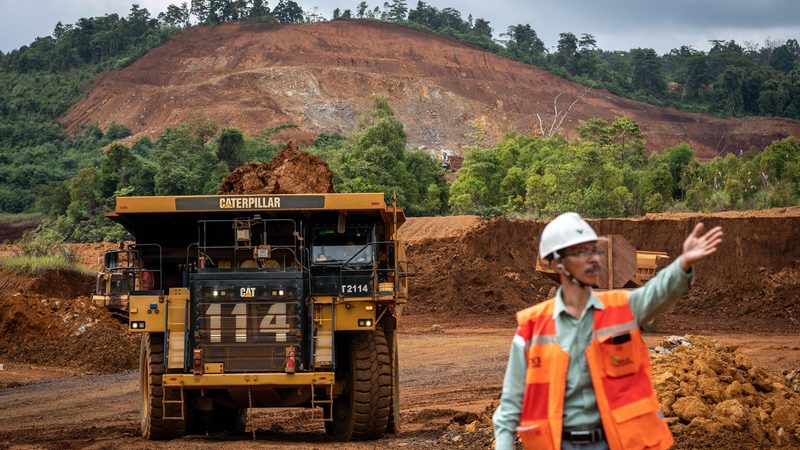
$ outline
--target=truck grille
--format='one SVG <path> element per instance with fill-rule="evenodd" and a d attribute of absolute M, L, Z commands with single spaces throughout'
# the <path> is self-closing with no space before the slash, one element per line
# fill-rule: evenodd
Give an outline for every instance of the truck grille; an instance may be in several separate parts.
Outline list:
<path fill-rule="evenodd" d="M 220 281 L 215 280 L 197 281 L 194 288 L 194 338 L 195 348 L 203 349 L 203 363 L 222 363 L 225 372 L 261 372 L 284 371 L 287 347 L 294 347 L 297 355 L 301 358 L 302 328 L 302 285 L 299 280 L 274 279 L 264 280 L 252 280 Z"/>

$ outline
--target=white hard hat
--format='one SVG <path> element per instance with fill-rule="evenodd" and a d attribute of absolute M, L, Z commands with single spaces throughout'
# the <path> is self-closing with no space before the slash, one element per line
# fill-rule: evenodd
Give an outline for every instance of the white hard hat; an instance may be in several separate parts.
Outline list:
<path fill-rule="evenodd" d="M 558 216 L 545 226 L 540 238 L 539 245 L 539 249 L 540 257 L 543 259 L 552 253 L 578 244 L 597 241 L 598 239 L 597 235 L 588 223 L 581 218 L 579 214 L 572 212 L 568 212 Z"/>

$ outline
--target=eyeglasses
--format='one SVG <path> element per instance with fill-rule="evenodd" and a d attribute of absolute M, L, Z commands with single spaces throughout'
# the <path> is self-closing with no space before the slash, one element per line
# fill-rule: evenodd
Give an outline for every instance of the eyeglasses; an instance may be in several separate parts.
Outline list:
<path fill-rule="evenodd" d="M 605 256 L 606 252 L 605 248 L 595 247 L 590 248 L 582 248 L 577 250 L 573 252 L 566 253 L 566 252 L 563 253 L 563 257 L 571 257 L 575 256 L 587 259 L 594 255 L 601 257 Z"/>

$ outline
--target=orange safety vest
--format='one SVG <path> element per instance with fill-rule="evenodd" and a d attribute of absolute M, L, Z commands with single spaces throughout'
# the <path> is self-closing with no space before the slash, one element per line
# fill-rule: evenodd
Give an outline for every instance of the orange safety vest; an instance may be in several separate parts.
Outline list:
<path fill-rule="evenodd" d="M 660 415 L 658 400 L 652 385 L 652 376 L 648 349 L 641 336 L 639 329 L 628 302 L 628 291 L 606 291 L 593 294 L 603 303 L 603 310 L 594 310 L 593 338 L 585 351 L 605 436 L 610 450 L 647 449 L 668 449 L 674 442 L 669 427 Z M 516 333 L 525 340 L 527 365 L 526 380 L 518 432 L 526 449 L 561 449 L 563 410 L 569 355 L 559 346 L 553 314 L 555 298 L 516 313 L 519 327 Z"/>

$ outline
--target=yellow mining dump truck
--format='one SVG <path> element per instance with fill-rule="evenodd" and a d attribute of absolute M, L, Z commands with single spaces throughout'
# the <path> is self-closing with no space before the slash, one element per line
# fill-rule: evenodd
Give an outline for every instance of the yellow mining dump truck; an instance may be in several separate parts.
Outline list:
<path fill-rule="evenodd" d="M 402 209 L 385 204 L 383 193 L 352 194 L 188 196 L 168 197 L 119 197 L 110 218 L 124 226 L 135 238 L 139 270 L 155 273 L 154 289 L 129 291 L 129 331 L 142 334 L 140 371 L 141 431 L 147 439 L 170 439 L 185 435 L 245 430 L 248 407 L 311 407 L 312 416 L 324 423 L 326 432 L 343 441 L 380 438 L 399 429 L 399 390 L 396 328 L 407 298 L 408 265 L 396 233 L 405 219 Z"/>
<path fill-rule="evenodd" d="M 96 276 L 96 286 L 91 298 L 93 304 L 108 309 L 114 317 L 123 323 L 128 323 L 128 315 L 129 295 L 130 291 L 147 290 L 153 289 L 157 272 L 150 271 L 143 269 L 139 246 L 132 244 L 126 247 L 121 246 L 119 250 L 109 250 L 104 253 L 102 270 Z"/>

